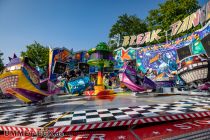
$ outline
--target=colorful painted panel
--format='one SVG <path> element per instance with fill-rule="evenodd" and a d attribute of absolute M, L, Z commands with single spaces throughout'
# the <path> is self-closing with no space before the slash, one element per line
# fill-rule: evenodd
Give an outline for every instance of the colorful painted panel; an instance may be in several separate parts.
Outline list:
<path fill-rule="evenodd" d="M 76 78 L 75 80 L 72 80 L 68 82 L 68 86 L 70 93 L 74 94 L 75 93 L 82 93 L 89 85 L 90 80 L 89 77 L 78 77 L 80 78 Z"/>
<path fill-rule="evenodd" d="M 151 52 L 141 53 L 141 51 L 137 52 L 137 65 L 138 69 L 146 73 L 148 69 L 152 69 L 157 75 L 158 78 L 168 77 L 168 75 L 172 72 L 170 71 L 175 71 L 177 68 L 177 62 L 176 64 L 177 58 L 177 54 L 175 49 L 167 49 L 164 51 L 159 51 Z M 153 74 L 152 74 L 148 77 L 154 79 L 156 76 Z"/>
<path fill-rule="evenodd" d="M 40 79 L 38 74 L 37 71 L 34 70 L 30 67 L 26 65 L 22 68 L 22 70 L 23 72 L 26 77 L 31 83 L 32 84 L 37 87 L 39 85 Z"/>
<path fill-rule="evenodd" d="M 114 58 L 116 61 L 115 65 L 115 69 L 120 69 L 122 67 L 125 60 L 132 60 L 136 59 L 136 49 L 132 48 L 128 48 L 126 51 L 124 48 L 120 48 L 114 51 L 115 55 Z"/>
<path fill-rule="evenodd" d="M 206 53 L 206 52 L 200 40 L 210 33 L 210 26 L 208 25 L 198 31 L 184 36 L 168 42 L 169 43 L 164 43 L 155 45 L 142 47 L 134 49 L 135 48 L 128 48 L 126 51 L 124 48 L 120 48 L 116 50 L 115 51 L 115 57 L 116 63 L 115 68 L 121 68 L 123 65 L 124 60 L 127 60 L 136 59 L 137 63 L 137 68 L 145 73 L 146 73 L 148 69 L 152 69 L 153 71 L 154 72 L 149 75 L 149 78 L 156 80 L 166 77 L 169 77 L 170 73 L 173 71 L 177 70 L 177 64 L 179 60 L 177 56 L 177 49 L 184 47 L 189 45 L 191 51 L 191 55 L 199 54 L 203 54 Z"/>
<path fill-rule="evenodd" d="M 50 57 L 49 62 L 50 60 L 49 64 L 50 68 L 49 66 L 49 77 L 51 81 L 55 81 L 57 77 L 56 78 L 56 74 L 53 74 L 53 68 L 55 64 L 56 61 L 63 62 L 65 63 L 69 58 L 72 52 L 65 48 L 59 49 L 61 48 L 58 48 L 51 50 L 50 48 L 49 59 Z"/>
<path fill-rule="evenodd" d="M 202 41 L 193 41 L 191 48 L 192 49 L 192 53 L 193 55 L 200 54 L 205 54 L 206 52 L 201 42 Z"/>

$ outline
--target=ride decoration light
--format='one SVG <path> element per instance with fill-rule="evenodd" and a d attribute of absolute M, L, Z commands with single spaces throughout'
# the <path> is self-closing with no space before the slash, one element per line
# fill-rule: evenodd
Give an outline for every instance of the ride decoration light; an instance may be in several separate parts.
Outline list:
<path fill-rule="evenodd" d="M 9 76 L 4 78 L 0 80 L 0 87 L 3 91 L 7 88 L 16 88 L 17 86 L 18 80 L 18 76 L 16 75 L 12 76 Z"/>
<path fill-rule="evenodd" d="M 208 68 L 200 68 L 202 69 L 193 70 L 185 73 L 181 75 L 181 77 L 185 82 L 186 80 L 186 84 L 187 83 L 193 82 L 193 81 L 207 78 L 208 72 Z"/>
<path fill-rule="evenodd" d="M 25 65 L 25 69 L 27 72 L 29 77 L 34 84 L 38 84 L 39 83 L 39 79 L 38 75 L 36 75 L 34 71 L 28 67 L 26 66 Z"/>
<path fill-rule="evenodd" d="M 182 68 L 178 70 L 178 74 L 180 74 L 184 72 L 185 71 L 191 70 L 197 68 L 195 67 L 203 66 L 207 66 L 208 64 L 208 62 L 206 61 L 203 62 L 195 63 L 187 66 L 187 67 Z"/>

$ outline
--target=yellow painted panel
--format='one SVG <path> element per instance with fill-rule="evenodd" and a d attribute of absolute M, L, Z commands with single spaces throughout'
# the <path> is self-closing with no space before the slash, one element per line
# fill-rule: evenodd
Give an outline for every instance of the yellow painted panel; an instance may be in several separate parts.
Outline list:
<path fill-rule="evenodd" d="M 6 72 L 1 75 L 0 74 L 0 78 L 2 78 L 13 75 L 18 75 L 18 82 L 17 87 L 20 88 L 35 92 L 39 94 L 47 96 L 48 95 L 38 89 L 27 79 L 22 71 L 23 70 L 15 70 L 13 71 Z"/>

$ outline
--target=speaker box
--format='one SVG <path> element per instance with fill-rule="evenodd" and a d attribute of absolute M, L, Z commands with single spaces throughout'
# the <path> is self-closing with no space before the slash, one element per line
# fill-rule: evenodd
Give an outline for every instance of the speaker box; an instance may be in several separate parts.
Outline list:
<path fill-rule="evenodd" d="M 210 34 L 209 34 L 201 40 L 201 42 L 209 58 L 210 56 Z"/>
<path fill-rule="evenodd" d="M 189 56 L 191 56 L 191 52 L 189 46 L 187 46 L 177 49 L 177 54 L 180 61 L 185 58 Z"/>

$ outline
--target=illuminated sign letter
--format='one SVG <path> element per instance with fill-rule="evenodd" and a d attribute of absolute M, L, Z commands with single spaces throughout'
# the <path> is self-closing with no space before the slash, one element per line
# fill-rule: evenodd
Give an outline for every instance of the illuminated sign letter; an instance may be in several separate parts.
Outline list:
<path fill-rule="evenodd" d="M 210 20 L 210 1 L 209 1 L 206 6 L 206 22 L 209 18 Z"/>
<path fill-rule="evenodd" d="M 192 24 L 194 28 L 195 27 L 199 24 L 200 16 L 200 9 L 198 10 L 194 13 L 190 15 L 190 18 L 188 24 L 188 29 L 187 27 L 188 31 L 191 27 L 192 29 Z"/>
<path fill-rule="evenodd" d="M 151 32 L 146 32 L 145 34 L 145 38 L 144 36 L 146 43 L 149 42 L 150 42 L 150 40 Z"/>
<path fill-rule="evenodd" d="M 137 45 L 144 44 L 142 42 L 144 35 L 145 34 L 139 34 L 137 37 L 136 43 Z"/>
<path fill-rule="evenodd" d="M 180 27 L 182 23 L 183 22 L 179 21 L 175 23 L 170 26 L 172 29 L 171 36 L 175 35 Z"/>
<path fill-rule="evenodd" d="M 205 21 L 206 19 L 206 5 L 204 5 L 200 10 L 200 22 L 202 25 Z"/>
<path fill-rule="evenodd" d="M 153 30 L 152 33 L 150 40 L 150 42 L 154 41 L 155 40 L 159 40 L 160 38 L 158 34 L 161 30 L 162 29 L 156 29 L 158 30 Z"/>
<path fill-rule="evenodd" d="M 124 38 L 122 46 L 127 46 L 129 43 L 130 37 L 128 36 L 124 36 Z"/>
<path fill-rule="evenodd" d="M 178 34 L 187 30 L 188 24 L 188 23 L 190 16 L 189 16 L 184 19 L 182 24 L 177 33 Z"/>
<path fill-rule="evenodd" d="M 144 44 L 146 41 L 146 43 L 150 41 L 150 35 L 151 33 L 150 32 L 146 32 L 144 38 L 141 40 L 140 44 Z"/>
<path fill-rule="evenodd" d="M 130 45 L 136 45 L 135 39 L 136 41 L 136 36 L 134 35 L 132 36 L 131 37 L 129 46 Z"/>

